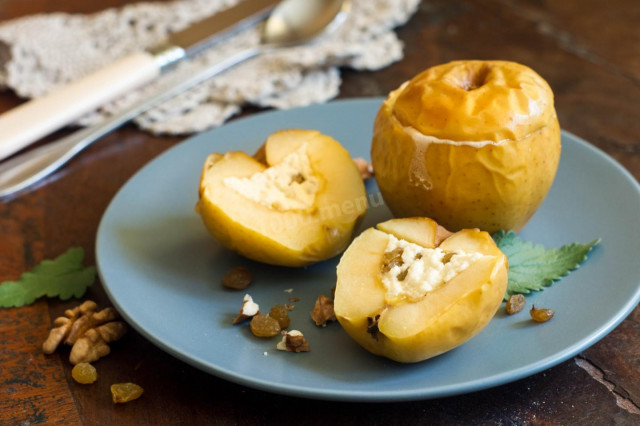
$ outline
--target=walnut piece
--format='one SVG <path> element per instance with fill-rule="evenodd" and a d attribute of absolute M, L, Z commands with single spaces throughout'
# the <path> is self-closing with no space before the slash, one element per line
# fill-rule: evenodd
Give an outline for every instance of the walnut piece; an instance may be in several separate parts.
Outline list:
<path fill-rule="evenodd" d="M 285 333 L 281 341 L 277 344 L 276 348 L 280 350 L 299 353 L 300 352 L 306 352 L 310 351 L 310 346 L 301 332 L 297 330 L 292 330 Z"/>
<path fill-rule="evenodd" d="M 234 325 L 238 324 L 259 314 L 260 314 L 259 305 L 253 301 L 252 297 L 246 293 L 243 299 L 243 304 L 237 316 L 233 319 L 232 324 Z"/>
<path fill-rule="evenodd" d="M 310 313 L 311 317 L 317 326 L 325 327 L 328 321 L 336 321 L 334 310 L 334 303 L 332 298 L 327 297 L 321 294 L 316 301 L 313 309 Z"/>
<path fill-rule="evenodd" d="M 363 180 L 368 180 L 374 176 L 374 172 L 373 167 L 371 163 L 366 161 L 364 158 L 359 157 L 357 158 L 353 158 L 353 161 L 358 169 Z"/>
<path fill-rule="evenodd" d="M 119 316 L 115 309 L 108 307 L 99 311 L 96 303 L 89 300 L 72 309 L 66 310 L 63 317 L 59 317 L 54 320 L 53 327 L 43 345 L 43 353 L 52 355 L 62 342 L 72 346 L 69 361 L 74 365 L 83 362 L 93 362 L 110 353 L 109 343 L 118 340 L 125 334 L 127 327 L 125 323 L 118 320 Z"/>

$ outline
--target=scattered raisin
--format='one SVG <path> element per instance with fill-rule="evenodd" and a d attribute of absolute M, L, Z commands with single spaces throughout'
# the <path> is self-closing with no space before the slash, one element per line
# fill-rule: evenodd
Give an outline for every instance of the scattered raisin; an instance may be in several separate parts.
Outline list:
<path fill-rule="evenodd" d="M 98 378 L 97 371 L 94 366 L 86 362 L 82 362 L 75 365 L 72 370 L 72 376 L 75 381 L 82 384 L 90 384 L 95 382 Z"/>
<path fill-rule="evenodd" d="M 290 319 L 288 314 L 284 306 L 280 305 L 274 305 L 269 312 L 269 316 L 277 320 L 279 324 L 281 329 L 287 329 L 290 323 Z"/>
<path fill-rule="evenodd" d="M 241 290 L 246 288 L 252 283 L 253 279 L 253 274 L 247 268 L 243 267 L 236 267 L 229 270 L 222 279 L 222 284 L 227 288 L 237 290 Z"/>
<path fill-rule="evenodd" d="M 136 384 L 132 383 L 119 383 L 111 385 L 110 390 L 111 388 L 112 398 L 114 403 L 123 403 L 131 401 L 136 399 L 140 397 L 143 392 L 143 388 Z"/>
<path fill-rule="evenodd" d="M 530 311 L 530 315 L 533 320 L 537 322 L 545 322 L 549 320 L 553 317 L 555 312 L 553 310 L 549 309 L 536 308 L 534 304 Z"/>
<path fill-rule="evenodd" d="M 250 328 L 252 333 L 257 337 L 272 337 L 280 333 L 281 329 L 279 322 L 274 318 L 268 315 L 259 314 L 253 317 L 250 323 Z"/>
<path fill-rule="evenodd" d="M 526 305 L 526 301 L 525 297 L 521 294 L 515 294 L 510 296 L 506 304 L 506 312 L 510 315 L 520 312 Z"/>

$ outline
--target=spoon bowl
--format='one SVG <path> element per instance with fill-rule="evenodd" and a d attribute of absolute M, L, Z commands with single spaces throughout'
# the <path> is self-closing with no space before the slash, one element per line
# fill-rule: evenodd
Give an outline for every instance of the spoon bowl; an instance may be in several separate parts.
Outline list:
<path fill-rule="evenodd" d="M 267 45 L 288 46 L 306 43 L 314 39 L 323 33 L 329 33 L 342 24 L 350 8 L 350 1 L 338 0 L 285 0 L 277 6 L 262 27 L 262 43 Z"/>

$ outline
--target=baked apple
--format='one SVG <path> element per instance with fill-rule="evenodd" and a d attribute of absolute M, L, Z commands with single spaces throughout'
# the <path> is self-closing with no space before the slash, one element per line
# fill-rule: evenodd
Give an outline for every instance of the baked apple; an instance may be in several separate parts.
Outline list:
<path fill-rule="evenodd" d="M 375 120 L 371 156 L 377 182 L 386 203 L 396 217 L 428 216 L 452 231 L 477 227 L 490 233 L 501 229 L 518 231 L 527 223 L 544 199 L 555 177 L 561 151 L 559 126 L 555 110 L 552 90 L 542 77 L 526 66 L 506 61 L 457 61 L 427 69 L 391 93 L 380 108 Z"/>
<path fill-rule="evenodd" d="M 349 154 L 337 141 L 317 131 L 293 129 L 279 131 L 271 135 L 254 157 L 241 152 L 216 153 L 209 155 L 204 164 L 196 209 L 210 232 L 226 247 L 248 258 L 265 263 L 284 266 L 303 266 L 330 258 L 342 252 L 348 245 L 356 228 L 366 211 L 367 203 L 364 185 L 358 171 Z"/>
<path fill-rule="evenodd" d="M 370 352 L 401 362 L 417 362 L 439 355 L 460 345 L 475 335 L 488 324 L 501 304 L 506 289 L 508 266 L 506 257 L 497 247 L 488 233 L 477 229 L 464 229 L 452 234 L 429 218 L 393 219 L 366 230 L 355 239 L 343 255 L 338 266 L 334 305 L 335 315 L 346 332 L 359 344 Z"/>

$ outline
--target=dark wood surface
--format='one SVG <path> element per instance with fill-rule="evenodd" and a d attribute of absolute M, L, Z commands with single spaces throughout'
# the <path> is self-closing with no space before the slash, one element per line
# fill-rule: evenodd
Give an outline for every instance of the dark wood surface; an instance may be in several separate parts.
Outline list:
<path fill-rule="evenodd" d="M 0 310 L 0 424 L 309 424 L 639 424 L 640 416 L 640 312 L 638 308 L 605 338 L 573 359 L 525 379 L 485 391 L 442 399 L 386 404 L 342 403 L 292 398 L 249 389 L 206 374 L 162 352 L 133 330 L 115 346 L 112 354 L 98 362 L 100 380 L 92 386 L 80 386 L 73 381 L 66 353 L 45 356 L 40 349 L 53 319 L 78 301 L 40 300 L 28 307 Z M 561 126 L 607 152 L 639 179 L 640 175 L 640 9 L 637 0 L 545 0 L 425 0 L 412 20 L 397 31 L 407 47 L 404 60 L 377 72 L 344 71 L 340 98 L 383 95 L 428 66 L 456 59 L 508 59 L 526 64 L 537 70 L 553 87 Z M 74 245 L 84 247 L 87 264 L 95 263 L 94 248 L 97 227 L 102 214 L 117 190 L 143 165 L 185 137 L 155 137 L 128 125 L 103 138 L 37 189 L 12 200 L 0 202 L 0 281 L 14 280 L 42 260 L 55 257 Z M 0 0 L 0 21 L 41 12 L 87 13 L 124 4 L 128 0 Z M 110 401 L 109 384 L 125 379 L 139 383 L 147 390 L 141 399 L 118 407 Z M 103 305 L 110 303 L 99 281 L 85 295 Z M 0 112 L 21 102 L 11 92 L 0 92 Z M 637 223 L 629 226 L 638 238 Z"/>

